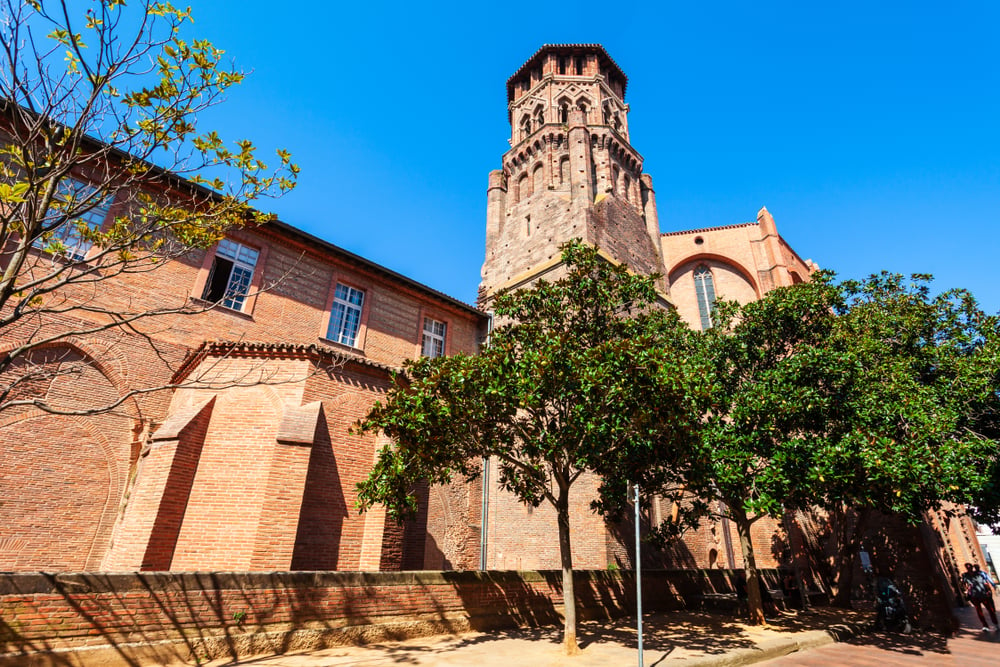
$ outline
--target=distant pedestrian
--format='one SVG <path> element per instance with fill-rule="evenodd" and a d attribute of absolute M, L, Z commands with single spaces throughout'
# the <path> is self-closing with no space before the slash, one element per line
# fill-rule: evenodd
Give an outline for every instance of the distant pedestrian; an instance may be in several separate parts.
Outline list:
<path fill-rule="evenodd" d="M 962 576 L 962 581 L 965 588 L 965 593 L 970 602 L 974 605 L 980 620 L 983 625 L 983 631 L 990 630 L 983 612 L 983 605 L 988 610 L 995 630 L 1000 629 L 1000 623 L 998 623 L 993 596 L 994 587 L 983 574 L 977 565 L 966 563 L 965 567 L 966 571 Z"/>

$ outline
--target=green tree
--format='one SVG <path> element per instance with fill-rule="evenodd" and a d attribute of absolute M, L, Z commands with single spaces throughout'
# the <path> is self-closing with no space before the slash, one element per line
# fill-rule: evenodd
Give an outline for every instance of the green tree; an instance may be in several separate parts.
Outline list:
<path fill-rule="evenodd" d="M 996 319 L 985 316 L 970 293 L 955 289 L 933 297 L 929 289 L 930 276 L 915 275 L 908 281 L 898 274 L 880 273 L 865 280 L 843 282 L 834 327 L 824 344 L 830 401 L 824 419 L 826 427 L 816 432 L 817 455 L 811 484 L 820 494 L 816 502 L 834 512 L 841 527 L 836 604 L 849 605 L 855 557 L 868 517 L 875 511 L 918 521 L 926 510 L 939 507 L 943 501 L 967 503 L 982 495 L 996 442 L 985 427 L 991 402 L 995 406 L 997 372 Z M 848 510 L 856 512 L 855 528 L 849 532 Z"/>
<path fill-rule="evenodd" d="M 750 528 L 761 516 L 779 516 L 786 510 L 822 506 L 838 515 L 841 528 L 838 601 L 849 601 L 853 561 L 867 516 L 876 510 L 918 520 L 922 512 L 945 501 L 968 502 L 982 486 L 995 443 L 971 426 L 985 423 L 996 400 L 996 348 L 986 342 L 995 339 L 996 321 L 983 315 L 968 292 L 953 291 L 931 298 L 925 276 L 906 284 L 901 276 L 889 274 L 836 284 L 830 274 L 820 273 L 809 283 L 773 290 L 760 300 L 744 305 L 720 301 L 713 317 L 716 327 L 694 336 L 699 354 L 711 369 L 700 450 L 687 458 L 688 491 L 709 502 L 691 510 L 728 517 L 736 524 L 748 576 L 748 594 L 752 620 L 762 622 L 763 612 Z M 848 531 L 847 508 L 858 513 L 854 531 Z"/>
<path fill-rule="evenodd" d="M 699 442 L 691 452 L 666 465 L 675 469 L 682 464 L 687 494 L 696 501 L 685 504 L 685 511 L 694 521 L 703 516 L 725 517 L 735 523 L 746 571 L 748 603 L 751 622 L 764 623 L 759 574 L 751 532 L 752 525 L 765 516 L 779 517 L 785 508 L 806 505 L 812 497 L 804 481 L 812 472 L 813 446 L 809 433 L 816 429 L 826 402 L 816 370 L 819 345 L 833 327 L 832 308 L 838 295 L 825 274 L 811 282 L 773 290 L 762 299 L 742 306 L 734 302 L 717 301 L 712 315 L 713 327 L 703 332 L 691 332 L 693 352 L 709 370 L 702 378 L 706 388 Z M 661 538 L 673 524 L 659 528 Z"/>
<path fill-rule="evenodd" d="M 101 296 L 106 284 L 131 274 L 154 271 L 194 248 L 207 248 L 233 226 L 254 225 L 271 219 L 248 205 L 255 200 L 284 193 L 293 187 L 298 169 L 285 151 L 278 150 L 276 169 L 270 171 L 248 139 L 226 145 L 216 131 L 198 127 L 199 114 L 220 102 L 228 89 L 242 81 L 244 73 L 225 64 L 222 51 L 206 40 L 185 38 L 191 14 L 166 2 L 106 0 L 84 3 L 2 0 L 0 34 L 0 334 L 13 348 L 0 355 L 0 410 L 29 405 L 54 412 L 62 411 L 26 390 L 60 372 L 77 372 L 68 364 L 40 363 L 40 353 L 65 340 L 115 331 L 131 333 L 142 320 L 166 314 L 201 312 L 205 308 L 184 300 L 151 308 L 107 307 Z M 71 410 L 86 413 L 114 408 L 119 402 Z"/>
<path fill-rule="evenodd" d="M 362 431 L 382 431 L 395 441 L 383 449 L 368 479 L 358 487 L 361 510 L 380 502 L 398 519 L 416 511 L 415 483 L 446 484 L 457 475 L 475 479 L 483 456 L 497 460 L 499 485 L 529 505 L 551 504 L 557 515 L 565 613 L 564 643 L 568 653 L 577 651 L 576 614 L 569 515 L 571 488 L 585 473 L 601 476 L 599 508 L 608 511 L 624 501 L 627 471 L 641 469 L 645 463 L 689 448 L 699 403 L 685 380 L 692 376 L 687 355 L 680 352 L 685 342 L 684 328 L 674 313 L 657 306 L 653 278 L 632 275 L 625 266 L 606 261 L 595 248 L 573 243 L 562 248 L 566 275 L 552 283 L 540 279 L 529 289 L 499 294 L 493 305 L 500 322 L 479 355 L 413 360 L 396 388 L 359 425 Z"/>

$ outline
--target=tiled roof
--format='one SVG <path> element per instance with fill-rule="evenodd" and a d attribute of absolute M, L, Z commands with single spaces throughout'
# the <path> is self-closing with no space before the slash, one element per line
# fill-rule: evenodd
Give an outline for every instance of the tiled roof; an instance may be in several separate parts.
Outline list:
<path fill-rule="evenodd" d="M 314 247 L 337 255 L 376 273 L 403 283 L 416 290 L 425 293 L 468 312 L 473 313 L 483 318 L 489 317 L 485 312 L 477 308 L 376 263 L 282 221 L 276 220 L 264 224 L 264 228 L 270 228 L 288 235 L 295 235 L 301 240 Z"/>
<path fill-rule="evenodd" d="M 752 226 L 755 226 L 759 223 L 753 222 L 747 222 L 738 224 L 688 230 L 682 230 L 678 231 L 661 233 L 661 236 L 676 236 L 715 231 Z"/>
<path fill-rule="evenodd" d="M 509 91 L 514 79 L 527 70 L 534 60 L 544 53 L 566 49 L 593 49 L 597 51 L 599 55 L 608 61 L 623 80 L 623 84 L 622 97 L 624 98 L 625 89 L 627 88 L 628 78 L 622 70 L 601 44 L 577 43 L 579 44 L 545 44 L 521 65 L 507 81 L 508 92 Z"/>
<path fill-rule="evenodd" d="M 293 358 L 325 357 L 335 362 L 351 362 L 388 372 L 400 372 L 402 368 L 375 361 L 358 354 L 324 345 L 277 342 L 249 341 L 223 341 L 205 341 L 199 347 L 189 354 L 173 377 L 171 384 L 178 384 L 184 381 L 189 373 L 196 367 L 199 362 L 207 357 L 219 357 L 248 355 Z M 266 380 L 260 384 L 267 384 Z"/>

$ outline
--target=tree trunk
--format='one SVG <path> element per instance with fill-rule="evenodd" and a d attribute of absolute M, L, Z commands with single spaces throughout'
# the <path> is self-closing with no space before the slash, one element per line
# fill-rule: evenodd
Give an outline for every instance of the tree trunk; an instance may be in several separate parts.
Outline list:
<path fill-rule="evenodd" d="M 564 618 L 564 645 L 567 655 L 573 655 L 579 652 L 576 629 L 577 623 L 577 617 L 570 535 L 570 529 L 568 503 L 568 488 L 560 488 L 556 506 L 557 514 L 563 588 Z"/>
<path fill-rule="evenodd" d="M 839 555 L 837 570 L 837 591 L 832 602 L 833 606 L 844 608 L 852 608 L 851 594 L 853 586 L 854 566 L 854 560 L 859 550 L 862 536 L 870 513 L 870 509 L 862 509 L 857 512 L 856 522 L 851 530 L 849 527 L 847 507 L 842 507 L 838 518 L 840 522 Z"/>
<path fill-rule="evenodd" d="M 760 575 L 756 565 L 755 557 L 750 530 L 752 523 L 742 506 L 738 503 L 727 503 L 730 513 L 737 528 L 744 564 L 748 602 L 749 621 L 751 625 L 760 625 L 766 622 L 763 609 L 760 582 Z"/>

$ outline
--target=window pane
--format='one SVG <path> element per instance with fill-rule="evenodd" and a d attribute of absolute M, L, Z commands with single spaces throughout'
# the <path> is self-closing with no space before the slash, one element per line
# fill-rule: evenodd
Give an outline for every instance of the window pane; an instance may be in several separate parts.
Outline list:
<path fill-rule="evenodd" d="M 239 250 L 240 245 L 228 239 L 223 239 L 218 242 L 217 255 L 224 257 L 231 260 L 236 260 Z"/>
<path fill-rule="evenodd" d="M 248 294 L 253 274 L 252 270 L 246 267 L 238 265 L 234 267 L 230 276 L 226 290 L 226 297 L 222 304 L 227 307 L 238 310 L 242 308 L 246 295 Z"/>

